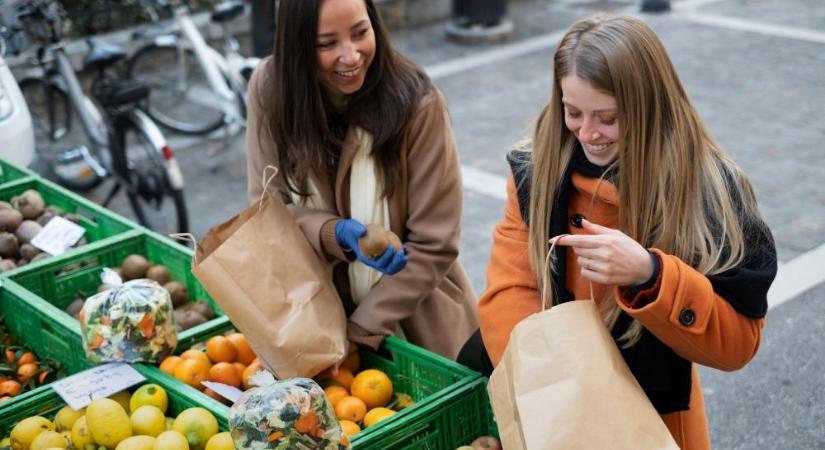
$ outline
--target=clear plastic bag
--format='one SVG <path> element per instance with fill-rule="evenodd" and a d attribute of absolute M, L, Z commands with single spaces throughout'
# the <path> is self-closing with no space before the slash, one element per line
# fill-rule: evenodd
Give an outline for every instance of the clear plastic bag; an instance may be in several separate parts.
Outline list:
<path fill-rule="evenodd" d="M 293 378 L 276 382 L 269 372 L 260 372 L 252 377 L 252 383 L 259 386 L 245 392 L 242 396 L 230 409 L 229 425 L 235 448 L 249 450 L 273 449 L 278 450 L 350 450 L 350 444 L 339 423 L 331 406 L 328 402 L 323 390 L 315 381 L 305 378 Z"/>
<path fill-rule="evenodd" d="M 145 362 L 156 363 L 173 352 L 177 344 L 172 303 L 168 292 L 155 281 L 144 279 L 133 280 L 122 283 L 117 274 L 108 269 L 104 269 L 103 283 L 112 287 L 87 299 L 79 315 L 83 343 L 86 353 L 87 360 L 93 363 L 118 362 Z"/>

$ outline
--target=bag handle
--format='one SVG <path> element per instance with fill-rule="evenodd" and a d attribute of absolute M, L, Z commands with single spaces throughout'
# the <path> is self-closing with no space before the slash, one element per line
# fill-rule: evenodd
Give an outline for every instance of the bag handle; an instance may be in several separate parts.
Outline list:
<path fill-rule="evenodd" d="M 193 265 L 198 265 L 197 256 L 197 252 L 199 245 L 195 237 L 192 233 L 170 233 L 167 237 L 178 240 L 187 242 L 192 243 L 195 249 L 195 252 L 193 256 Z"/>
<path fill-rule="evenodd" d="M 570 235 L 568 234 L 562 234 L 548 240 L 550 247 L 547 253 L 544 264 L 542 281 L 541 298 L 541 310 L 543 311 L 548 309 L 547 302 L 547 291 L 546 293 L 547 276 L 550 260 L 553 256 L 553 252 L 556 246 L 557 241 L 563 237 Z M 591 298 L 595 302 L 595 298 L 592 281 L 588 280 Z"/>
<path fill-rule="evenodd" d="M 279 171 L 277 167 L 273 165 L 267 165 L 262 172 L 262 186 L 263 186 L 260 198 L 259 199 L 259 213 L 263 206 L 263 202 L 265 197 L 268 193 L 268 188 L 271 183 L 276 177 L 278 175 Z M 269 176 L 266 175 L 270 171 L 274 172 Z"/>

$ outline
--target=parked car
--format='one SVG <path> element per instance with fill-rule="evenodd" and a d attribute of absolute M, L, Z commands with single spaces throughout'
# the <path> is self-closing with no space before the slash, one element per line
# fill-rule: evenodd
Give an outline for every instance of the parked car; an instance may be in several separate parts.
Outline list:
<path fill-rule="evenodd" d="M 31 117 L 27 106 L 16 81 L 4 59 L 4 45 L 0 37 L 0 157 L 20 166 L 27 167 L 34 162 L 35 154 L 34 136 Z"/>

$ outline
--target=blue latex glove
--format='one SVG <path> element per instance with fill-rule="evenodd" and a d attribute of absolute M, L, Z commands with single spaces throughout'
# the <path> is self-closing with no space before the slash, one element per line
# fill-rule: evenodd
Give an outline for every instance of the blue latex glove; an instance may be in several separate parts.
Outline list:
<path fill-rule="evenodd" d="M 387 275 L 392 275 L 400 271 L 405 267 L 407 262 L 406 249 L 398 251 L 390 244 L 382 255 L 375 259 L 368 258 L 361 253 L 358 242 L 359 238 L 366 234 L 366 227 L 355 219 L 343 219 L 337 221 L 335 227 L 335 235 L 336 241 L 340 247 L 346 251 L 352 251 L 356 256 L 357 260 L 372 268 L 381 272 Z"/>

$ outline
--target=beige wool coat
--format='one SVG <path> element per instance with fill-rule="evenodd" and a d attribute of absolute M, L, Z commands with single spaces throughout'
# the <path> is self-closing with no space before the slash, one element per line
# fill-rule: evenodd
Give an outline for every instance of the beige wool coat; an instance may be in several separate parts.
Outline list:
<path fill-rule="evenodd" d="M 280 177 L 277 187 L 292 214 L 315 250 L 335 267 L 336 286 L 350 313 L 349 335 L 367 335 L 375 339 L 361 339 L 360 343 L 377 343 L 386 335 L 401 335 L 411 342 L 452 359 L 456 357 L 463 344 L 478 327 L 474 294 L 467 275 L 458 258 L 463 191 L 459 160 L 444 96 L 434 87 L 420 101 L 404 136 L 400 152 L 401 174 L 393 194 L 388 200 L 391 229 L 408 247 L 408 264 L 396 275 L 382 277 L 357 307 L 351 303 L 345 269 L 350 259 L 335 242 L 334 221 L 351 216 L 349 192 L 351 165 L 359 143 L 352 128 L 347 132 L 334 179 L 334 186 L 323 180 L 314 180 L 326 203 L 335 206 L 332 213 L 292 204 L 284 179 Z M 264 167 L 277 164 L 276 149 L 267 124 L 262 122 L 261 92 L 268 81 L 270 64 L 264 61 L 252 76 L 249 89 L 248 125 L 246 137 L 249 201 L 257 202 L 262 192 L 261 178 Z"/>

